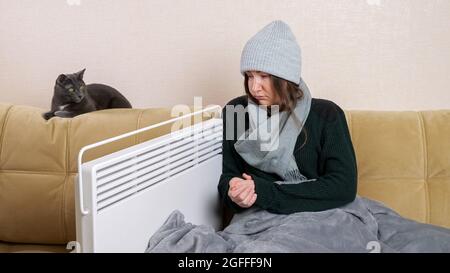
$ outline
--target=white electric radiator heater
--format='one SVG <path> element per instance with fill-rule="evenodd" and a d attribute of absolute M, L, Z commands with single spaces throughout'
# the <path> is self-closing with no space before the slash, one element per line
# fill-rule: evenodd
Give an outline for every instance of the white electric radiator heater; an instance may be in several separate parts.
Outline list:
<path fill-rule="evenodd" d="M 185 220 L 194 224 L 204 224 L 211 225 L 218 230 L 221 224 L 217 186 L 220 177 L 222 165 L 222 119 L 214 118 L 122 150 L 82 164 L 83 153 L 87 150 L 194 115 L 212 110 L 209 108 L 204 110 L 170 120 L 103 141 L 84 147 L 80 152 L 78 160 L 79 172 L 76 190 L 76 210 L 77 252 L 144 252 L 151 236 L 164 222 L 173 210 L 179 210 L 186 216 Z"/>

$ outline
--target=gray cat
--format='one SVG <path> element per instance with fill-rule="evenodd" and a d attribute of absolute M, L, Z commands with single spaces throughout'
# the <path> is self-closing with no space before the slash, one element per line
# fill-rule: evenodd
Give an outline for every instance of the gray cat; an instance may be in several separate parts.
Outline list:
<path fill-rule="evenodd" d="M 114 108 L 132 108 L 131 104 L 119 91 L 109 86 L 101 84 L 90 84 L 86 85 L 83 80 L 83 76 L 86 69 L 84 69 L 76 73 L 70 74 L 63 74 L 59 75 L 56 81 L 50 111 L 43 114 L 43 118 L 47 120 L 56 116 L 58 117 L 69 118 L 82 114 L 98 110 Z"/>

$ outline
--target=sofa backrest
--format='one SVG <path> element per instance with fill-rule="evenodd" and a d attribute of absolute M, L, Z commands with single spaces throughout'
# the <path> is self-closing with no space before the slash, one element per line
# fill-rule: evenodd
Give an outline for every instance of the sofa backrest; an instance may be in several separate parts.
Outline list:
<path fill-rule="evenodd" d="M 383 202 L 403 216 L 417 221 L 446 227 L 450 229 L 450 110 L 413 112 L 409 111 L 396 112 L 380 111 L 347 111 L 346 116 L 357 158 L 358 172 L 358 193 L 369 198 Z"/>
<path fill-rule="evenodd" d="M 77 161 L 78 151 L 84 146 L 114 136 L 151 125 L 171 118 L 170 108 L 138 109 L 112 109 L 95 112 L 69 119 L 56 118 L 46 121 L 41 118 L 42 109 L 31 107 L 0 104 L 0 241 L 24 243 L 53 244 L 62 244 L 75 240 L 74 179 L 77 172 Z M 450 227 L 450 110 L 446 111 L 399 112 L 347 111 L 346 116 L 357 156 L 359 180 L 358 189 L 359 194 L 382 202 L 406 217 L 422 222 Z M 160 129 L 122 140 L 108 146 L 102 147 L 86 154 L 84 161 L 121 149 L 170 132 L 171 125 L 166 125 Z"/>

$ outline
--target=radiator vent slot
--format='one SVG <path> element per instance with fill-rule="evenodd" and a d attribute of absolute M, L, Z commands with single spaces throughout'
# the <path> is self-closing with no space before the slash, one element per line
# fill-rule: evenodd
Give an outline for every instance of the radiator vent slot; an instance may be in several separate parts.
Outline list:
<path fill-rule="evenodd" d="M 165 179 L 182 173 L 194 165 L 199 164 L 222 152 L 222 121 L 219 119 L 212 119 L 207 121 L 159 138 L 142 143 L 118 152 L 121 155 L 111 156 L 109 160 L 100 161 L 93 169 L 94 186 L 96 189 L 96 196 L 97 214 L 116 203 L 131 197 L 136 194 L 158 183 L 164 182 Z"/>

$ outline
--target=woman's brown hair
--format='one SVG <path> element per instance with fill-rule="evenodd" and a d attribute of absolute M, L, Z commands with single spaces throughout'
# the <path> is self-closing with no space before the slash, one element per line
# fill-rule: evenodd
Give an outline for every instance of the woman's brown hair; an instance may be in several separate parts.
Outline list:
<path fill-rule="evenodd" d="M 298 85 L 292 82 L 283 79 L 273 75 L 270 75 L 272 84 L 272 88 L 273 88 L 276 94 L 278 99 L 279 111 L 288 111 L 289 113 L 293 111 L 297 103 L 297 101 L 303 98 L 303 92 Z M 257 102 L 257 101 L 251 94 L 248 87 L 248 77 L 246 73 L 245 75 L 244 85 L 246 94 L 254 101 Z"/>

